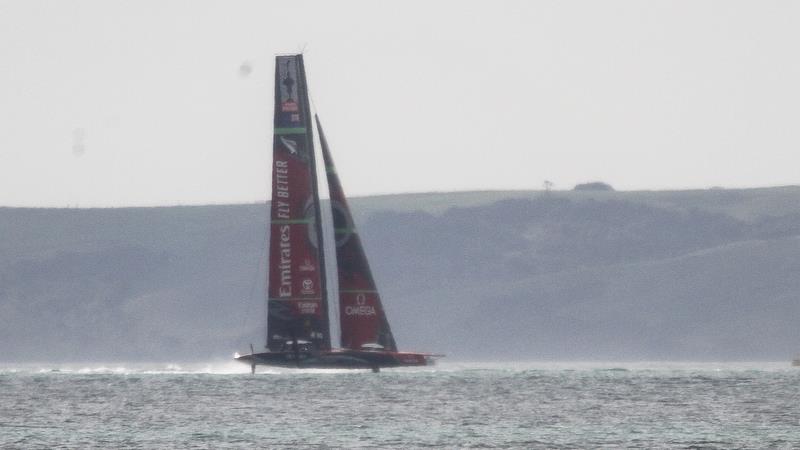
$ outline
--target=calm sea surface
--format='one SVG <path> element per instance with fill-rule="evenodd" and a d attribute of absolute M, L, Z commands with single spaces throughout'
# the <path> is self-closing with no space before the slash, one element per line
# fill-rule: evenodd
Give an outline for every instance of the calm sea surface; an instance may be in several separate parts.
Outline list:
<path fill-rule="evenodd" d="M 781 363 L 704 364 L 692 363 L 499 363 L 489 364 L 445 362 L 434 368 L 385 370 L 377 375 L 367 371 L 319 371 L 267 370 L 251 376 L 247 366 L 228 363 L 201 365 L 0 365 L 0 447 L 139 448 L 220 448 L 437 447 L 454 448 L 477 447 L 527 448 L 556 447 L 647 447 L 694 448 L 800 447 L 800 370 Z"/>

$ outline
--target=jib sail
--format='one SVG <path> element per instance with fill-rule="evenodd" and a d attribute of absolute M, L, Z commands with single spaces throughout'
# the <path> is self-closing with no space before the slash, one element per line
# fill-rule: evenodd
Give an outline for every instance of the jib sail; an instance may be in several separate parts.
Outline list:
<path fill-rule="evenodd" d="M 339 292 L 339 307 L 341 331 L 341 344 L 343 348 L 360 349 L 365 344 L 379 344 L 389 351 L 396 351 L 396 345 L 392 334 L 364 251 L 354 223 L 323 132 L 318 117 L 315 116 L 325 165 L 332 208 L 337 261 Z"/>
<path fill-rule="evenodd" d="M 314 157 L 313 139 L 306 80 L 302 55 L 276 56 L 276 73 L 271 214 L 268 288 L 267 347 L 273 351 L 285 350 L 288 341 L 308 340 L 318 349 L 330 349 L 329 325 L 319 202 Z"/>

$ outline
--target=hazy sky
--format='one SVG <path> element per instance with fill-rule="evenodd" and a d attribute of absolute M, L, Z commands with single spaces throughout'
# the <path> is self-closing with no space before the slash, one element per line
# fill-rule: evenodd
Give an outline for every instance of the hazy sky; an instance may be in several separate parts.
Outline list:
<path fill-rule="evenodd" d="M 438 190 L 539 189 L 546 178 L 562 189 L 588 180 L 603 180 L 622 190 L 761 186 L 800 183 L 800 2 L 752 1 L 352 1 L 346 2 L 270 1 L 0 1 L 0 205 L 51 206 L 107 206 L 247 202 L 267 199 L 271 153 L 273 54 L 305 50 L 312 96 L 325 128 L 348 195 Z"/>

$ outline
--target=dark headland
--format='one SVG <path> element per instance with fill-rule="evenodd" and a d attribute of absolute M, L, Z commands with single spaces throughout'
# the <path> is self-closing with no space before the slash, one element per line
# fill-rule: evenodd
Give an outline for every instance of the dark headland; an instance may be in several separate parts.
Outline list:
<path fill-rule="evenodd" d="M 424 349 L 448 354 L 452 359 L 729 360 L 786 360 L 800 349 L 800 186 L 753 189 L 718 189 L 679 191 L 521 191 L 409 194 L 356 198 L 351 203 L 398 342 L 405 349 Z M 267 209 L 263 204 L 89 209 L 0 208 L 0 361 L 186 361 L 224 358 L 263 339 L 264 252 Z"/>

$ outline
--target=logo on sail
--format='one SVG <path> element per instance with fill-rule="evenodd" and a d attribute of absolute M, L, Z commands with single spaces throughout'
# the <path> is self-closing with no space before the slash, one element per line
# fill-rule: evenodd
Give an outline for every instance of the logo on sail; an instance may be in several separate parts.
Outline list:
<path fill-rule="evenodd" d="M 297 143 L 295 140 L 289 139 L 286 138 L 281 136 L 280 140 L 284 146 L 289 152 L 289 153 L 293 155 L 297 155 L 298 153 Z"/>
<path fill-rule="evenodd" d="M 366 304 L 366 298 L 365 294 L 361 293 L 356 296 L 356 305 L 349 305 L 345 307 L 345 314 L 349 316 L 376 316 L 376 311 L 374 306 Z"/>
<path fill-rule="evenodd" d="M 318 307 L 318 302 L 314 301 L 297 301 L 296 304 L 300 314 L 316 314 Z"/>
<path fill-rule="evenodd" d="M 280 109 L 281 113 L 285 113 L 291 123 L 298 125 L 301 121 L 300 106 L 298 101 L 297 88 L 297 71 L 296 60 L 293 58 L 287 58 L 285 65 L 279 67 L 283 89 L 281 89 Z"/>
<path fill-rule="evenodd" d="M 290 155 L 306 163 L 308 162 L 308 151 L 305 149 L 304 142 L 282 136 L 277 136 L 276 148 L 286 151 Z"/>
<path fill-rule="evenodd" d="M 279 227 L 280 234 L 279 249 L 278 271 L 280 269 L 280 283 L 278 289 L 278 293 L 280 297 L 292 297 L 292 274 L 291 265 L 292 261 L 291 250 L 290 225 L 283 225 Z"/>
<path fill-rule="evenodd" d="M 281 111 L 284 112 L 290 112 L 294 113 L 299 112 L 299 107 L 295 100 L 291 98 L 281 103 Z"/>
<path fill-rule="evenodd" d="M 274 165 L 274 174 L 275 189 L 274 196 L 282 198 L 289 198 L 289 176 L 288 161 L 283 161 L 276 158 Z M 282 219 L 289 219 L 290 217 L 289 203 L 278 199 L 277 207 L 278 217 Z"/>
<path fill-rule="evenodd" d="M 295 62 L 294 58 L 290 58 L 286 60 L 286 62 L 283 71 L 284 76 L 282 80 L 282 84 L 286 90 L 286 97 L 288 97 L 287 101 L 289 100 L 293 100 L 293 96 L 294 87 L 296 83 L 292 76 L 293 72 L 296 72 L 296 68 L 291 64 Z"/>
<path fill-rule="evenodd" d="M 316 270 L 315 266 L 311 262 L 308 258 L 304 260 L 304 261 L 299 267 L 299 271 L 304 272 L 312 272 Z"/>
<path fill-rule="evenodd" d="M 306 295 L 313 294 L 315 293 L 314 288 L 313 282 L 312 280 L 307 278 L 302 281 L 302 286 L 301 293 Z"/>

